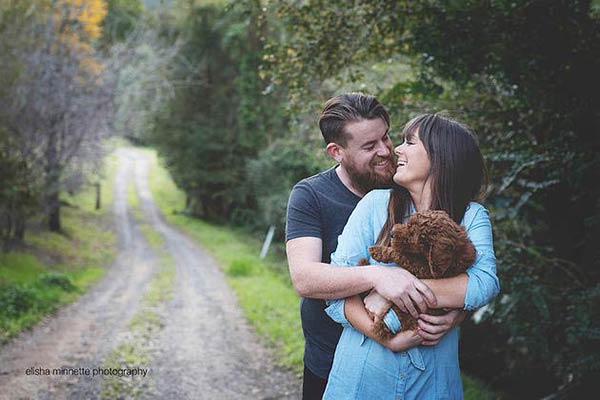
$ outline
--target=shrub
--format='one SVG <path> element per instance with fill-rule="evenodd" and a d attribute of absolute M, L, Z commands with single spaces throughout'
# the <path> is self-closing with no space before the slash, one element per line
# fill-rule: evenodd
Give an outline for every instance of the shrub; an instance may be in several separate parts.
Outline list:
<path fill-rule="evenodd" d="M 25 285 L 11 284 L 0 286 L 0 315 L 1 319 L 16 318 L 26 313 L 32 309 L 39 300 L 37 293 L 34 289 Z"/>
<path fill-rule="evenodd" d="M 76 290 L 77 288 L 73 283 L 69 277 L 62 273 L 58 272 L 49 272 L 40 276 L 39 280 L 42 285 L 52 287 L 56 287 L 60 288 L 66 292 L 71 292 Z"/>

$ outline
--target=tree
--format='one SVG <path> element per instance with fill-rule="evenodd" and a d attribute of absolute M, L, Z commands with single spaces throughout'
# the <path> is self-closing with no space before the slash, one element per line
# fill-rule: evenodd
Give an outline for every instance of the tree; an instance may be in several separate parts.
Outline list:
<path fill-rule="evenodd" d="M 275 96 L 263 94 L 266 85 L 260 76 L 259 66 L 262 41 L 266 27 L 266 20 L 258 1 L 247 1 L 230 6 L 225 10 L 215 7 L 191 8 L 188 16 L 182 20 L 180 28 L 182 44 L 178 56 L 177 70 L 170 80 L 177 82 L 174 98 L 164 112 L 158 116 L 153 141 L 158 146 L 176 182 L 187 193 L 189 211 L 213 220 L 248 219 L 248 215 L 257 207 L 256 200 L 247 183 L 247 162 L 255 157 L 275 136 L 281 124 L 279 114 L 282 109 Z"/>
<path fill-rule="evenodd" d="M 395 120 L 404 120 L 418 112 L 446 109 L 474 126 L 489 164 L 493 186 L 487 203 L 492 210 L 503 295 L 491 306 L 475 332 L 468 323 L 463 325 L 463 366 L 490 379 L 517 387 L 521 394 L 539 396 L 554 392 L 559 396 L 577 396 L 578 390 L 594 383 L 592 377 L 600 367 L 600 359 L 592 349 L 598 346 L 599 264 L 600 257 L 594 239 L 600 232 L 600 207 L 597 181 L 600 117 L 600 93 L 593 84 L 600 66 L 600 21 L 589 1 L 502 1 L 486 2 L 468 1 L 363 1 L 350 4 L 336 0 L 327 2 L 278 2 L 288 25 L 283 41 L 275 37 L 268 60 L 272 61 L 274 83 L 284 83 L 305 96 L 294 96 L 294 102 L 320 92 L 304 82 L 323 81 L 368 61 L 380 61 L 398 52 L 412 58 L 415 69 L 411 80 L 400 77 L 392 89 L 379 94 L 392 111 Z M 370 38 L 351 33 L 353 26 L 365 26 Z M 360 80 L 359 74 L 349 74 L 349 80 Z"/>
<path fill-rule="evenodd" d="M 9 15 L 20 17 L 13 20 L 2 19 L 3 41 L 13 57 L 9 60 L 3 60 L 9 73 L 0 90 L 1 125 L 9 150 L 5 153 L 12 164 L 27 168 L 26 177 L 36 176 L 26 190 L 12 190 L 13 195 L 11 202 L 17 204 L 26 198 L 38 198 L 42 202 L 51 230 L 60 230 L 60 207 L 59 194 L 66 171 L 75 160 L 93 160 L 101 155 L 92 150 L 106 132 L 103 128 L 106 114 L 110 109 L 111 91 L 102 64 L 95 56 L 92 42 L 101 35 L 100 24 L 106 11 L 104 2 L 97 0 L 86 2 L 71 0 L 49 2 L 41 0 L 25 7 L 9 1 L 2 4 Z M 18 213 L 21 227 L 26 213 Z M 14 235 L 21 238 L 23 230 L 19 229 Z"/>

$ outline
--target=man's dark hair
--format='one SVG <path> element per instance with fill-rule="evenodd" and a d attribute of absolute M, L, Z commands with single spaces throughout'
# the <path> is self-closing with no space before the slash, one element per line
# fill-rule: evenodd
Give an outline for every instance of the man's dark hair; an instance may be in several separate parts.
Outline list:
<path fill-rule="evenodd" d="M 333 142 L 343 146 L 347 145 L 348 136 L 344 126 L 350 122 L 357 122 L 363 120 L 369 120 L 377 118 L 382 118 L 389 129 L 390 123 L 390 119 L 388 111 L 385 108 L 374 96 L 367 95 L 360 93 L 349 93 L 336 96 L 328 100 L 325 104 L 319 119 L 319 126 L 326 144 Z"/>

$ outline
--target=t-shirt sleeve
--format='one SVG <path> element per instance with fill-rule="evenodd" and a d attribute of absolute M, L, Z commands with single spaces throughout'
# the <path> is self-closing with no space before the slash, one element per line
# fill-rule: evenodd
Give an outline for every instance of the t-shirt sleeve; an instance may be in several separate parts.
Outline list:
<path fill-rule="evenodd" d="M 311 237 L 322 238 L 322 229 L 320 211 L 320 205 L 314 191 L 306 181 L 301 181 L 292 189 L 288 203 L 286 219 L 286 241 L 301 237 Z"/>

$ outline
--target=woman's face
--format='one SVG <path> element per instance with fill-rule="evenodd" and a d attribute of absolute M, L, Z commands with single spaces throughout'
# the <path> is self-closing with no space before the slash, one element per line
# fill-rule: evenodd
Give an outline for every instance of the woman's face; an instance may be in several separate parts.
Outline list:
<path fill-rule="evenodd" d="M 395 183 L 411 191 L 422 191 L 429 177 L 431 166 L 430 160 L 424 146 L 419 137 L 418 128 L 415 133 L 406 136 L 403 143 L 395 148 L 394 152 L 397 156 L 397 167 L 393 179 Z"/>

